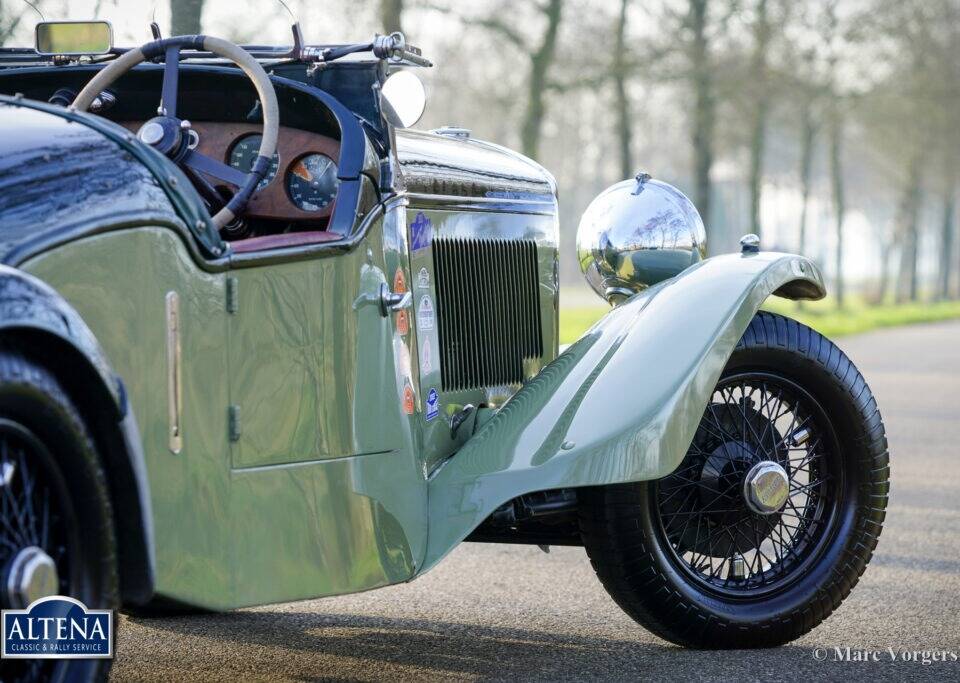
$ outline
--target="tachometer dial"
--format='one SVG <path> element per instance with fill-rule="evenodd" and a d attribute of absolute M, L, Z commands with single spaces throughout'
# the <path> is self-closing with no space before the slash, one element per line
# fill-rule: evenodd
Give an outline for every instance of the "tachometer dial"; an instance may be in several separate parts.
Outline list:
<path fill-rule="evenodd" d="M 230 152 L 229 165 L 236 169 L 246 173 L 250 172 L 257 158 L 262 139 L 260 134 L 250 134 L 239 139 Z M 267 186 L 277 174 L 280 160 L 279 155 L 274 153 L 271 163 L 264 178 L 258 183 L 257 190 L 261 190 Z"/>
<path fill-rule="evenodd" d="M 323 154 L 310 154 L 298 160 L 290 169 L 287 175 L 286 184 L 291 199 L 295 205 L 303 211 L 314 212 L 320 211 L 327 207 L 335 198 L 339 185 L 337 166 L 333 160 Z"/>

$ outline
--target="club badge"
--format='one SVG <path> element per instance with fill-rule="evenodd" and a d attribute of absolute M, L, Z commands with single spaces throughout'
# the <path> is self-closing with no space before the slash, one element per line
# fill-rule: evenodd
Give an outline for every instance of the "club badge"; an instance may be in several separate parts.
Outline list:
<path fill-rule="evenodd" d="M 435 313 L 433 304 L 429 295 L 425 295 L 421 297 L 417 313 L 417 324 L 419 329 L 423 331 L 429 331 L 434 329 L 435 323 Z"/>
<path fill-rule="evenodd" d="M 439 413 L 439 395 L 435 388 L 431 388 L 427 394 L 425 416 L 426 421 L 430 421 L 437 417 Z"/>

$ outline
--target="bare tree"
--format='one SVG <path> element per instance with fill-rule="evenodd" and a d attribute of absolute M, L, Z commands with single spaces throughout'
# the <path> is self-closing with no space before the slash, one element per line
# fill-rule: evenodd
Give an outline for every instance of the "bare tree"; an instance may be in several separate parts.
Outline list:
<path fill-rule="evenodd" d="M 631 149 L 633 133 L 633 125 L 627 88 L 629 69 L 627 57 L 627 19 L 630 0 L 621 0 L 619 15 L 616 23 L 612 72 L 613 78 L 617 119 L 617 132 L 620 172 L 620 177 L 628 178 L 635 172 Z"/>
<path fill-rule="evenodd" d="M 403 17 L 404 4 L 404 0 L 380 0 L 379 17 L 381 28 L 386 34 L 403 30 L 402 15 Z"/>
<path fill-rule="evenodd" d="M 919 239 L 920 213 L 922 205 L 922 187 L 923 183 L 922 166 L 922 154 L 917 153 L 910 164 L 900 206 L 899 224 L 901 249 L 900 266 L 896 292 L 896 301 L 916 300 L 918 294 L 918 273 L 917 266 Z"/>
<path fill-rule="evenodd" d="M 937 296 L 941 299 L 949 298 L 951 291 L 951 280 L 954 274 L 956 254 L 956 197 L 958 180 L 960 176 L 960 118 L 960 65 L 956 57 L 960 52 L 960 6 L 956 3 L 948 3 L 945 9 L 943 25 L 946 31 L 942 47 L 937 53 L 938 70 L 942 85 L 939 90 L 938 127 L 943 133 L 943 144 L 939 147 L 942 166 L 941 183 L 942 211 Z"/>
<path fill-rule="evenodd" d="M 800 104 L 800 162 L 799 175 L 801 195 L 801 207 L 799 220 L 798 241 L 798 250 L 802 255 L 807 248 L 807 231 L 809 219 L 809 210 L 813 181 L 813 163 L 819 124 L 815 110 L 815 105 L 812 98 L 807 98 Z"/>
<path fill-rule="evenodd" d="M 941 300 L 949 298 L 950 290 L 951 275 L 953 270 L 955 225 L 956 215 L 955 210 L 956 206 L 955 183 L 952 187 L 944 190 L 941 229 L 940 253 L 937 294 L 937 298 Z"/>
<path fill-rule="evenodd" d="M 709 225 L 711 204 L 711 170 L 714 158 L 716 119 L 716 105 L 713 80 L 713 70 L 708 23 L 708 0 L 690 0 L 687 18 L 687 24 L 692 34 L 689 50 L 691 81 L 694 99 L 692 129 L 692 142 L 694 181 L 694 202 Z"/>
<path fill-rule="evenodd" d="M 535 0 L 528 0 L 523 4 L 542 18 L 542 29 L 537 38 L 531 41 L 517 23 L 505 17 L 517 12 L 507 12 L 503 3 L 497 4 L 485 14 L 480 16 L 461 12 L 459 7 L 435 5 L 431 6 L 433 10 L 453 14 L 465 24 L 484 28 L 504 40 L 522 54 L 528 65 L 523 112 L 521 122 L 521 147 L 524 154 L 532 158 L 538 157 L 543 123 L 546 116 L 548 94 L 555 89 L 549 77 L 550 68 L 554 62 L 563 12 L 564 0 L 546 0 L 542 3 Z"/>
<path fill-rule="evenodd" d="M 802 255 L 806 255 L 810 202 L 813 186 L 814 155 L 816 150 L 817 137 L 820 126 L 819 114 L 814 94 L 816 89 L 808 83 L 803 83 L 799 89 L 802 98 L 799 104 L 799 135 L 800 151 L 799 178 L 801 197 L 800 213 L 798 223 L 798 231 L 797 252 Z M 805 307 L 804 300 L 798 300 L 797 307 L 801 309 Z"/>
<path fill-rule="evenodd" d="M 798 252 L 805 255 L 808 246 L 808 231 L 810 216 L 810 201 L 813 193 L 815 156 L 817 151 L 818 139 L 826 122 L 826 115 L 829 110 L 830 95 L 825 84 L 824 53 L 832 54 L 832 44 L 836 28 L 830 10 L 834 0 L 817 0 L 803 5 L 784 22 L 786 28 L 793 29 L 785 44 L 787 54 L 781 77 L 786 79 L 787 84 L 786 99 L 797 109 L 798 139 L 800 149 L 798 173 L 801 197 L 801 203 L 798 230 Z M 825 63 L 829 67 L 829 55 Z"/>
<path fill-rule="evenodd" d="M 840 59 L 840 36 L 843 30 L 838 11 L 839 0 L 826 0 L 824 6 L 821 39 L 827 51 L 826 70 L 827 121 L 829 128 L 829 167 L 831 194 L 835 225 L 835 294 L 838 307 L 843 307 L 845 300 L 844 243 L 844 225 L 847 209 L 845 179 L 843 161 L 843 150 L 845 119 L 845 97 L 838 82 L 837 72 Z"/>
<path fill-rule="evenodd" d="M 200 34 L 202 30 L 201 25 L 201 20 L 204 0 L 170 0 L 171 22 L 171 35 L 189 35 Z"/>
<path fill-rule="evenodd" d="M 749 176 L 751 232 L 761 235 L 760 209 L 763 178 L 763 161 L 766 139 L 767 121 L 770 109 L 768 53 L 772 30 L 769 12 L 768 0 L 756 0 L 752 25 L 752 33 L 754 42 L 747 86 L 754 92 L 751 98 L 752 118 L 749 151 Z"/>
<path fill-rule="evenodd" d="M 4 45 L 14 34 L 24 21 L 29 20 L 31 15 L 38 19 L 42 17 L 40 10 L 43 4 L 42 0 L 32 0 L 32 5 L 22 2 L 0 2 L 0 46 Z"/>
<path fill-rule="evenodd" d="M 648 85 L 657 85 L 678 90 L 690 103 L 683 107 L 686 112 L 692 182 L 692 198 L 707 225 L 711 226 L 712 210 L 712 170 L 718 151 L 718 108 L 722 97 L 721 92 L 726 86 L 732 90 L 743 84 L 737 78 L 729 79 L 730 63 L 717 57 L 733 47 L 722 43 L 728 35 L 729 20 L 739 9 L 739 0 L 686 0 L 672 3 L 640 3 L 651 23 L 657 27 L 656 35 L 643 44 L 641 53 L 629 56 L 630 72 L 633 77 L 642 77 Z M 640 65 L 645 67 L 642 72 L 636 68 Z"/>
<path fill-rule="evenodd" d="M 835 220 L 836 238 L 835 261 L 835 294 L 838 307 L 842 308 L 845 302 L 845 280 L 843 267 L 844 251 L 844 224 L 846 212 L 846 197 L 843 166 L 844 117 L 839 97 L 835 94 L 831 102 L 830 122 L 830 165 L 831 191 Z"/>
<path fill-rule="evenodd" d="M 801 212 L 801 241 L 805 240 L 806 215 L 810 192 L 812 158 L 820 115 L 823 119 L 827 140 L 829 185 L 835 232 L 834 271 L 834 290 L 838 308 L 846 303 L 846 281 L 844 265 L 845 249 L 845 223 L 848 206 L 848 194 L 846 184 L 844 143 L 850 110 L 856 98 L 855 94 L 847 90 L 839 74 L 839 64 L 848 61 L 851 46 L 848 28 L 849 18 L 842 19 L 840 13 L 840 0 L 820 0 L 809 7 L 813 20 L 807 25 L 815 30 L 816 40 L 803 56 L 802 63 L 806 82 L 801 85 L 798 92 L 804 101 L 801 105 L 801 189 L 803 206 Z M 822 108 L 822 115 L 816 112 Z"/>
<path fill-rule="evenodd" d="M 870 120 L 874 128 L 877 147 L 895 166 L 893 174 L 900 184 L 894 235 L 900 254 L 896 283 L 896 301 L 917 300 L 922 290 L 921 243 L 924 239 L 925 219 L 924 203 L 929 198 L 941 197 L 943 213 L 934 237 L 948 250 L 953 251 L 952 221 L 953 199 L 960 160 L 960 118 L 956 104 L 960 91 L 960 69 L 956 55 L 960 45 L 959 12 L 955 0 L 874 0 L 869 9 L 869 35 L 887 48 L 882 55 L 889 72 L 871 93 Z M 932 289 L 935 294 L 942 293 L 944 279 L 949 283 L 953 256 L 944 256 L 939 263 L 939 273 Z"/>
<path fill-rule="evenodd" d="M 563 0 L 548 0 L 546 4 L 539 7 L 545 18 L 545 27 L 539 43 L 528 55 L 530 64 L 530 73 L 528 81 L 527 102 L 521 129 L 521 144 L 523 153 L 532 158 L 538 157 L 539 146 L 546 109 L 547 74 L 555 55 L 558 31 L 562 14 Z"/>

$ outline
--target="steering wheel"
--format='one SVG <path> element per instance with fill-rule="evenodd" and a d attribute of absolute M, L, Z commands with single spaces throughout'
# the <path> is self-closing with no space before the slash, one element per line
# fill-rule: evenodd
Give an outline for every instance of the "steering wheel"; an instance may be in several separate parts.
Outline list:
<path fill-rule="evenodd" d="M 238 192 L 211 218 L 218 231 L 243 212 L 251 196 L 269 168 L 276 149 L 279 129 L 279 111 L 274 88 L 262 66 L 244 49 L 228 41 L 210 36 L 192 35 L 157 40 L 126 52 L 95 75 L 79 93 L 71 106 L 78 110 L 87 111 L 94 99 L 117 79 L 141 62 L 163 56 L 165 63 L 160 106 L 156 116 L 143 124 L 137 134 L 141 141 L 162 153 L 186 170 L 207 174 L 238 186 Z M 231 61 L 242 69 L 255 86 L 263 111 L 263 131 L 258 155 L 250 172 L 244 173 L 226 164 L 192 150 L 189 121 L 177 118 L 177 104 L 180 52 L 185 49 L 208 51 Z"/>

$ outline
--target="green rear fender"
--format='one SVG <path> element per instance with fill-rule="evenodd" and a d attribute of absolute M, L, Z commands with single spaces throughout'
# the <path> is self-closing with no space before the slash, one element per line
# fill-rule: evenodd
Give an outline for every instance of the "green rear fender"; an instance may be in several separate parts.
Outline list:
<path fill-rule="evenodd" d="M 704 408 L 733 349 L 764 300 L 772 294 L 792 299 L 820 299 L 826 294 L 819 268 L 803 257 L 777 253 L 716 256 L 692 266 L 678 276 L 644 291 L 618 306 L 520 390 L 461 449 L 433 474 L 429 483 L 429 538 L 423 572 L 433 566 L 501 504 L 519 495 L 540 490 L 647 480 L 663 477 L 679 465 L 693 437 Z"/>
<path fill-rule="evenodd" d="M 125 511 L 116 521 L 119 545 L 119 563 L 122 597 L 125 602 L 139 604 L 151 599 L 155 574 L 155 557 L 153 521 L 145 461 L 136 421 L 119 378 L 111 366 L 101 345 L 79 314 L 62 296 L 45 282 L 21 270 L 0 264 L 0 345 L 11 344 L 43 363 L 57 378 L 80 412 L 97 443 L 115 508 Z"/>

